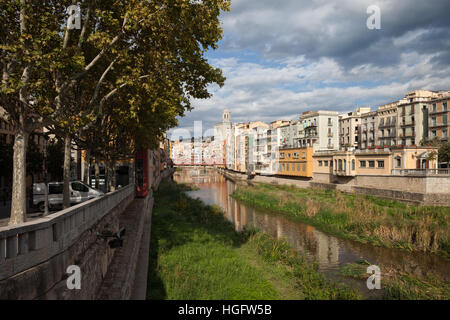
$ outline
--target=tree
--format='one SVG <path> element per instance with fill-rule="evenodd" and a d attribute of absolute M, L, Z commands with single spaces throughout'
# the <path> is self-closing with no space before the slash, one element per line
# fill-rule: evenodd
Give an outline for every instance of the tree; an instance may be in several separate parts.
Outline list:
<path fill-rule="evenodd" d="M 26 148 L 29 133 L 38 127 L 49 126 L 65 140 L 64 191 L 64 202 L 67 206 L 69 197 L 68 186 L 70 163 L 70 143 L 73 139 L 86 142 L 94 125 L 106 121 L 113 123 L 119 133 L 121 127 L 126 126 L 130 136 L 142 145 L 153 145 L 162 132 L 177 124 L 176 117 L 191 109 L 190 98 L 209 98 L 208 86 L 213 83 L 223 85 L 224 79 L 220 70 L 212 68 L 204 57 L 206 50 L 216 47 L 222 33 L 218 17 L 221 11 L 229 9 L 229 0 L 213 0 L 198 2 L 183 0 L 156 0 L 152 1 L 130 0 L 81 1 L 81 14 L 83 21 L 81 30 L 70 30 L 65 27 L 66 8 L 78 1 L 60 0 L 0 0 L 4 9 L 0 16 L 2 25 L 0 54 L 2 55 L 3 72 L 0 103 L 6 110 L 17 129 L 14 151 L 13 187 L 13 198 L 10 224 L 19 223 L 25 221 L 25 170 Z M 106 147 L 103 140 L 91 147 L 99 150 Z M 109 108 L 115 108 L 111 114 L 103 114 Z"/>
<path fill-rule="evenodd" d="M 447 165 L 450 161 L 450 142 L 445 142 L 447 143 L 443 143 L 439 150 L 438 155 L 438 159 L 439 163 L 447 163 Z"/>
<path fill-rule="evenodd" d="M 47 0 L 1 0 L 0 21 L 2 27 L 0 31 L 0 52 L 2 68 L 2 77 L 0 89 L 0 105 L 6 112 L 8 122 L 14 126 L 15 132 L 12 175 L 13 183 L 10 224 L 16 224 L 25 221 L 26 207 L 26 154 L 29 136 L 34 130 L 42 127 L 44 123 L 42 115 L 48 113 L 49 88 L 46 84 L 49 77 L 50 63 L 58 57 L 58 52 L 54 50 L 54 43 L 59 40 L 59 33 L 65 12 L 65 1 Z"/>

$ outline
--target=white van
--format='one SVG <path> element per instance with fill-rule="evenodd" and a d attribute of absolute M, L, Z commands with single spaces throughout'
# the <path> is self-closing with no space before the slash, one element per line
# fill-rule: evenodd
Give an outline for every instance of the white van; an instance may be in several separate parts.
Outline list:
<path fill-rule="evenodd" d="M 100 191 L 94 189 L 80 181 L 71 181 L 69 186 L 70 192 L 70 199 L 71 205 L 78 204 L 88 200 L 102 196 L 104 193 Z M 63 198 L 63 182 L 49 182 L 48 185 L 48 194 L 49 210 L 52 210 L 62 208 Z M 33 183 L 33 205 L 40 210 L 38 211 L 44 211 L 45 207 L 45 183 Z"/>

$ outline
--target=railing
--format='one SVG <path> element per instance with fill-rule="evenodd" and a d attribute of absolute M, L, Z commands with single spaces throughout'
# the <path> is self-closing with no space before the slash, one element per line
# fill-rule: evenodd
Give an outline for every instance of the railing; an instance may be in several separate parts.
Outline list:
<path fill-rule="evenodd" d="M 440 122 L 441 123 L 435 122 L 437 123 L 432 123 L 431 122 L 430 127 L 435 127 L 448 126 L 449 124 L 450 123 L 446 123 Z"/>
<path fill-rule="evenodd" d="M 66 250 L 87 230 L 88 230 L 125 199 L 136 191 L 133 183 L 114 192 L 106 194 L 103 196 L 41 218 L 18 225 L 3 227 L 0 228 L 0 281 L 48 260 L 53 257 Z"/>
<path fill-rule="evenodd" d="M 450 173 L 450 169 L 393 169 L 392 171 L 392 175 L 404 175 L 402 176 L 412 175 L 416 176 L 418 175 L 422 176 L 437 175 L 449 175 Z"/>
<path fill-rule="evenodd" d="M 442 110 L 444 109 L 440 110 L 429 111 L 429 115 L 432 115 L 442 113 L 446 113 L 450 111 L 450 109 Z"/>

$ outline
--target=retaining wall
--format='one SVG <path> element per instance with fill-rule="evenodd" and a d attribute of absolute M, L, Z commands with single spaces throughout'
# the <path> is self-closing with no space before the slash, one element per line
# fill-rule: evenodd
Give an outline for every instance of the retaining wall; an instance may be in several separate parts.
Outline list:
<path fill-rule="evenodd" d="M 119 227 L 119 215 L 133 201 L 135 194 L 134 185 L 130 185 L 116 191 L 62 211 L 20 225 L 0 228 L 0 299 L 94 299 L 107 271 L 115 250 L 110 248 L 107 240 L 97 238 L 97 234 L 105 230 L 118 231 Z M 69 290 L 66 285 L 67 269 L 71 265 L 77 265 L 81 268 L 82 280 L 82 290 Z"/>
<path fill-rule="evenodd" d="M 301 188 L 308 188 L 313 187 L 317 188 L 334 189 L 348 193 L 368 194 L 384 198 L 408 202 L 417 204 L 432 205 L 445 205 L 450 206 L 450 175 L 422 176 L 374 176 L 362 175 L 344 179 L 328 174 L 320 174 L 314 173 L 314 178 L 311 180 L 301 180 L 294 178 L 288 178 L 273 176 L 256 176 L 248 180 L 246 175 L 222 169 L 218 169 L 227 177 L 236 182 L 249 182 L 286 185 L 292 185 Z"/>

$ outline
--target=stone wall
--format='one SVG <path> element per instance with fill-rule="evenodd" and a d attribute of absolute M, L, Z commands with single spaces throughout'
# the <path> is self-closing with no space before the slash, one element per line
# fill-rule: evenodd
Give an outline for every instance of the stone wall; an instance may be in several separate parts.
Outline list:
<path fill-rule="evenodd" d="M 423 176 L 385 176 L 361 175 L 354 177 L 338 177 L 324 173 L 314 173 L 314 180 L 300 180 L 297 178 L 287 178 L 275 176 L 256 176 L 248 180 L 246 175 L 233 172 L 222 169 L 218 169 L 228 178 L 236 182 L 243 182 L 243 181 L 259 183 L 287 185 L 292 185 L 301 188 L 335 189 L 343 192 L 350 193 L 367 194 L 389 199 L 393 199 L 406 202 L 428 205 L 450 205 L 450 175 Z"/>
<path fill-rule="evenodd" d="M 106 274 L 115 250 L 110 248 L 107 240 L 98 238 L 97 234 L 106 230 L 119 231 L 119 214 L 123 212 L 134 199 L 134 185 L 130 185 L 114 192 L 48 216 L 16 226 L 0 228 L 0 299 L 94 299 L 97 292 Z M 81 290 L 69 290 L 66 285 L 67 277 L 66 270 L 69 265 L 76 265 L 81 268 L 82 286 Z"/>

